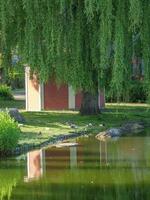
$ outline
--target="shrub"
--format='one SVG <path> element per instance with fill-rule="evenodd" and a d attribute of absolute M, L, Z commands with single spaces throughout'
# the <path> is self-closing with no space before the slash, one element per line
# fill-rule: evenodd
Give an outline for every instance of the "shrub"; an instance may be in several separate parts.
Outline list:
<path fill-rule="evenodd" d="M 133 82 L 132 80 L 132 83 L 130 91 L 130 102 L 137 102 L 142 103 L 146 102 L 146 92 L 144 88 L 144 84 L 143 81 L 134 80 Z"/>
<path fill-rule="evenodd" d="M 144 87 L 144 82 L 140 80 L 132 80 L 130 86 L 129 91 L 128 93 L 121 96 L 120 101 L 123 102 L 139 103 L 143 103 L 146 102 L 146 91 Z M 106 90 L 106 102 L 117 102 L 117 96 L 115 94 L 112 96 L 111 97 L 111 92 L 108 88 L 108 90 Z"/>
<path fill-rule="evenodd" d="M 4 112 L 0 112 L 0 152 L 2 153 L 6 153 L 10 151 L 15 148 L 18 142 L 21 131 L 20 130 L 17 123 L 9 116 L 9 114 Z"/>
<path fill-rule="evenodd" d="M 1 84 L 0 87 L 0 99 L 7 100 L 12 100 L 13 98 L 12 91 L 11 93 L 11 88 L 8 86 L 4 84 Z"/>

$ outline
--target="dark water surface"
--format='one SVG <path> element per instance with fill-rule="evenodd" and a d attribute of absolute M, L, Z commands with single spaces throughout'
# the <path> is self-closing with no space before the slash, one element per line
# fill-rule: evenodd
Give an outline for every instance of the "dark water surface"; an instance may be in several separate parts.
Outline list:
<path fill-rule="evenodd" d="M 92 137 L 82 137 L 72 141 L 73 142 L 78 142 L 80 146 L 58 148 L 53 147 L 42 150 L 33 151 L 25 155 L 13 159 L 1 160 L 0 163 L 0 200 L 70 200 L 133 200 L 150 200 L 150 137 L 141 137 L 137 136 L 135 137 L 124 137 L 117 140 L 112 140 L 105 142 L 101 142 Z"/>

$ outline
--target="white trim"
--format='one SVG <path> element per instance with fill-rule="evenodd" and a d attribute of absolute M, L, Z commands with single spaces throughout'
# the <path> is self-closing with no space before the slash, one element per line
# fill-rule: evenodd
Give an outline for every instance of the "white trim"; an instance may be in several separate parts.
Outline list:
<path fill-rule="evenodd" d="M 38 105 L 36 109 L 30 108 L 29 96 L 32 95 L 28 93 L 30 93 L 29 85 L 30 77 L 30 67 L 26 66 L 25 69 L 25 91 L 26 95 L 25 93 L 26 105 L 26 111 L 41 111 L 43 108 L 43 84 L 39 84 L 38 94 L 37 105 Z"/>
<path fill-rule="evenodd" d="M 68 104 L 69 109 L 75 109 L 75 92 L 72 87 L 73 86 L 68 86 L 68 102 L 69 106 Z"/>
<path fill-rule="evenodd" d="M 40 84 L 39 85 L 39 111 L 43 111 L 41 110 L 44 109 L 44 84 L 42 83 Z"/>
<path fill-rule="evenodd" d="M 40 90 L 41 102 L 41 110 L 45 109 L 44 108 L 44 84 L 42 83 L 40 84 L 41 92 Z"/>

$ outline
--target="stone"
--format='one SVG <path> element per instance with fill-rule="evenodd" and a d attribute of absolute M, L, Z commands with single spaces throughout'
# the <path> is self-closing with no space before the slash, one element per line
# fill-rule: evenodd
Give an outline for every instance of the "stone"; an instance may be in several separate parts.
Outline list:
<path fill-rule="evenodd" d="M 144 128 L 144 123 L 142 122 L 130 122 L 123 124 L 121 127 L 108 129 L 108 130 L 101 132 L 100 133 L 96 135 L 96 138 L 100 140 L 106 140 L 108 138 L 119 137 L 124 134 L 134 133 L 138 133 L 142 131 Z"/>
<path fill-rule="evenodd" d="M 144 123 L 142 122 L 129 122 L 127 123 L 122 126 L 121 125 L 122 132 L 126 133 L 131 132 L 135 132 L 133 133 L 137 132 L 142 131 L 140 130 L 144 129 Z"/>
<path fill-rule="evenodd" d="M 109 129 L 107 132 L 107 134 L 108 134 L 112 137 L 117 137 L 121 135 L 122 133 L 121 129 L 119 128 L 111 128 L 113 129 Z"/>
<path fill-rule="evenodd" d="M 10 117 L 14 119 L 16 121 L 20 123 L 25 123 L 25 120 L 23 116 L 19 113 L 18 109 L 14 108 L 11 108 L 7 110 L 9 115 L 10 115 Z"/>
<path fill-rule="evenodd" d="M 104 132 L 101 132 L 95 136 L 98 140 L 103 141 L 111 137 L 108 133 L 107 135 L 107 131 L 102 131 Z"/>

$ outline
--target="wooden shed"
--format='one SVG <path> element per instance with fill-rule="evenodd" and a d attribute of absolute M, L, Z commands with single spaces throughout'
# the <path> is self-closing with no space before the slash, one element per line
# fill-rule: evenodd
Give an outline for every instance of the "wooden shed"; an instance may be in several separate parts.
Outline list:
<path fill-rule="evenodd" d="M 64 84 L 58 87 L 54 80 L 48 81 L 47 83 L 43 84 L 44 83 L 39 83 L 36 76 L 34 74 L 32 80 L 30 77 L 30 68 L 26 66 L 25 71 L 25 77 L 26 97 L 26 110 L 29 111 L 53 110 L 69 110 L 67 109 L 75 110 L 79 110 L 81 105 L 82 99 L 82 94 L 81 92 L 75 93 L 72 87 L 68 85 Z M 99 104 L 99 108 L 103 108 L 105 105 L 105 98 L 103 92 L 99 92 L 98 100 Z"/>

